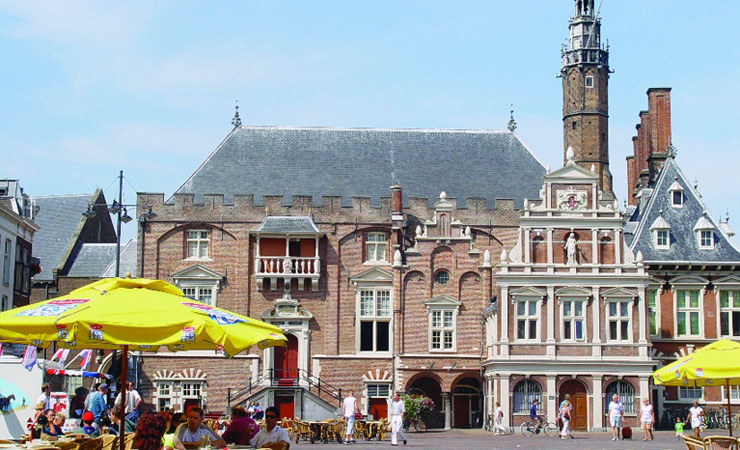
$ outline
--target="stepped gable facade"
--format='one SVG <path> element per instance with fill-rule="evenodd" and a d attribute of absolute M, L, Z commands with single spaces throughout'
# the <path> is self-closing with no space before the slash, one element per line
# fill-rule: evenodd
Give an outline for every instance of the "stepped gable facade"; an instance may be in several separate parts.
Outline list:
<path fill-rule="evenodd" d="M 625 238 L 632 252 L 642 252 L 645 267 L 650 276 L 647 288 L 648 332 L 652 345 L 652 357 L 657 367 L 667 364 L 719 338 L 740 340 L 740 251 L 730 238 L 735 234 L 728 224 L 728 217 L 719 221 L 708 210 L 695 184 L 689 180 L 678 164 L 671 138 L 670 107 L 670 88 L 654 88 L 647 91 L 649 109 L 640 113 L 640 123 L 637 127 L 638 135 L 633 139 L 635 154 L 627 159 L 631 204 L 625 212 Z M 710 406 L 726 405 L 728 394 L 734 404 L 740 404 L 740 392 L 735 388 L 729 394 L 724 387 L 672 387 L 654 386 L 654 397 L 658 409 L 685 407 L 694 400 Z"/>
<path fill-rule="evenodd" d="M 282 328 L 289 339 L 288 348 L 256 351 L 227 360 L 213 352 L 145 355 L 139 386 L 158 407 L 171 406 L 179 409 L 198 402 L 212 411 L 249 400 L 281 406 L 281 416 L 322 419 L 333 415 L 343 392 L 354 388 L 364 413 L 385 418 L 393 391 L 424 392 L 438 404 L 429 426 L 470 427 L 483 407 L 480 362 L 484 345 L 481 315 L 493 296 L 491 256 L 515 244 L 522 204 L 537 193 L 545 169 L 511 131 L 321 129 L 237 127 L 168 201 L 162 194 L 138 193 L 137 203 L 151 206 L 157 217 L 147 220 L 138 245 L 144 276 L 173 282 L 192 298 L 270 322 Z M 198 378 L 181 375 L 188 368 L 197 369 Z M 341 191 L 365 194 L 360 197 L 339 197 Z"/>

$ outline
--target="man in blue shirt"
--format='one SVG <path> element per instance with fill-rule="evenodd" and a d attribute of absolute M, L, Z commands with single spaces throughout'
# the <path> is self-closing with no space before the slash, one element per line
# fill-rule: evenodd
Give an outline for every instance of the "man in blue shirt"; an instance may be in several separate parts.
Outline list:
<path fill-rule="evenodd" d="M 103 383 L 99 387 L 97 392 L 93 394 L 90 403 L 89 411 L 93 414 L 95 422 L 99 423 L 107 414 L 108 408 L 106 400 L 106 396 L 108 392 L 108 388 L 107 384 Z"/>
<path fill-rule="evenodd" d="M 530 409 L 530 418 L 531 420 L 536 422 L 536 426 L 535 433 L 539 433 L 542 423 L 542 419 L 538 414 L 538 403 L 539 403 L 537 399 L 535 399 Z"/>

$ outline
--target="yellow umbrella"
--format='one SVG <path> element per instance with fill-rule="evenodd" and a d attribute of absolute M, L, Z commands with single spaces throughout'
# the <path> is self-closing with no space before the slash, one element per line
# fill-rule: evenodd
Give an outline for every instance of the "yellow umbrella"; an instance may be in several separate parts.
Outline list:
<path fill-rule="evenodd" d="M 701 348 L 654 372 L 653 378 L 656 385 L 686 386 L 690 385 L 699 386 L 719 386 L 723 385 L 727 386 L 728 418 L 731 414 L 730 395 L 730 386 L 740 385 L 740 343 L 728 340 L 722 339 Z M 728 426 L 730 436 L 732 436 L 732 427 L 730 422 Z"/>
<path fill-rule="evenodd" d="M 155 351 L 164 346 L 173 351 L 190 350 L 219 350 L 229 357 L 256 345 L 260 348 L 286 345 L 287 340 L 278 327 L 189 299 L 177 287 L 160 280 L 117 278 L 101 280 L 75 290 L 67 295 L 0 313 L 0 342 L 20 343 L 44 348 L 54 341 L 61 347 L 75 349 L 119 349 L 123 351 L 122 366 L 122 386 L 126 385 L 127 358 L 128 350 Z"/>

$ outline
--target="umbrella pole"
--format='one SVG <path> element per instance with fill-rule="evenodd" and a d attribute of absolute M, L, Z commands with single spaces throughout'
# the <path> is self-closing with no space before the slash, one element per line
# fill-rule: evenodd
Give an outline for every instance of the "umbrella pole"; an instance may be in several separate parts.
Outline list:
<path fill-rule="evenodd" d="M 726 378 L 726 384 L 727 406 L 728 428 L 729 436 L 732 437 L 732 431 L 731 408 L 731 394 L 729 382 L 729 378 Z"/>
<path fill-rule="evenodd" d="M 123 345 L 122 351 L 121 380 L 121 388 L 120 392 L 121 398 L 121 412 L 123 415 L 119 427 L 119 450 L 124 450 L 125 423 L 126 421 L 125 413 L 127 393 L 127 381 L 128 345 Z"/>

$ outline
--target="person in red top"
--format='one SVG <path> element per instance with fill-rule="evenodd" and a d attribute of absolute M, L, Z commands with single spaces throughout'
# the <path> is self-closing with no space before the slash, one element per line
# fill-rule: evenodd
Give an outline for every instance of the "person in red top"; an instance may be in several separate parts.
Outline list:
<path fill-rule="evenodd" d="M 222 437 L 226 442 L 227 444 L 246 445 L 250 445 L 251 440 L 259 430 L 259 427 L 254 420 L 249 417 L 247 412 L 242 406 L 237 406 L 232 408 L 231 414 L 232 418 L 232 422 L 223 433 Z"/>

